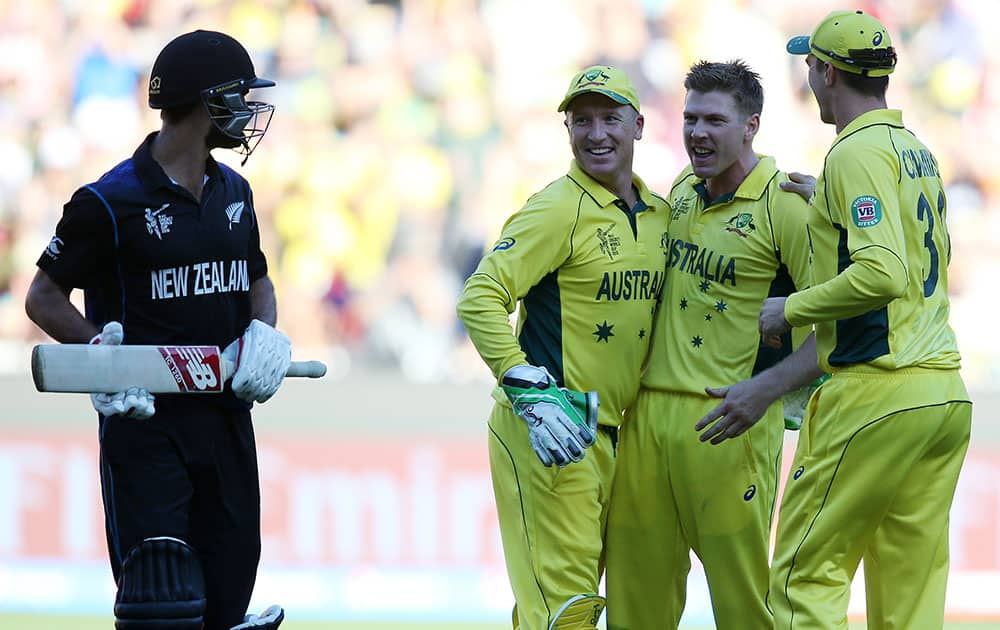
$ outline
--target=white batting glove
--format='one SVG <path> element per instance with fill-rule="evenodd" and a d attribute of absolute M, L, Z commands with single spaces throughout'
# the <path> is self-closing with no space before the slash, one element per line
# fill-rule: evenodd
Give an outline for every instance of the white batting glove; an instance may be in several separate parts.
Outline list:
<path fill-rule="evenodd" d="M 284 617 L 284 613 L 283 608 L 277 605 L 271 605 L 259 615 L 249 614 L 245 616 L 244 622 L 231 628 L 231 630 L 277 630 Z"/>
<path fill-rule="evenodd" d="M 291 349 L 288 337 L 271 326 L 259 320 L 253 319 L 243 335 L 229 346 L 226 351 L 235 349 L 236 367 L 232 380 L 232 388 L 235 395 L 244 401 L 262 403 L 268 400 L 280 387 L 291 361 Z"/>
<path fill-rule="evenodd" d="M 142 420 L 151 417 L 155 412 L 155 397 L 145 389 L 133 387 L 117 393 L 91 393 L 92 406 L 103 416 L 123 415 L 130 418 Z M 113 321 L 106 323 L 101 332 L 90 340 L 90 344 L 118 345 L 122 343 L 124 335 L 122 326 L 119 322 Z"/>

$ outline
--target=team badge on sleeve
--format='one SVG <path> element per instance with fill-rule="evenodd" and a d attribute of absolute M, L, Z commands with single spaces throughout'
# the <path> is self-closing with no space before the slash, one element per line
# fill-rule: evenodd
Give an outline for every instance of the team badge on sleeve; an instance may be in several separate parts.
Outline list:
<path fill-rule="evenodd" d="M 863 195 L 854 200 L 851 207 L 852 217 L 854 222 L 857 227 L 862 228 L 870 227 L 880 223 L 882 216 L 882 210 L 881 205 L 878 199 L 869 195 Z"/>

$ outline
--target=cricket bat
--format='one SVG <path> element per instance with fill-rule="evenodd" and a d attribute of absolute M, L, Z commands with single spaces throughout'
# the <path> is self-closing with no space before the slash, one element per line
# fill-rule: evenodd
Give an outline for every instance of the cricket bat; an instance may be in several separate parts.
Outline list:
<path fill-rule="evenodd" d="M 235 372 L 235 345 L 230 353 L 215 346 L 102 345 L 98 344 L 40 344 L 33 347 L 31 363 L 32 376 L 37 390 L 41 392 L 69 392 L 73 393 L 116 392 L 132 387 L 142 387 L 153 393 L 218 393 L 223 391 L 225 383 Z M 319 361 L 292 361 L 286 373 L 287 377 L 319 378 L 326 374 L 326 365 Z"/>

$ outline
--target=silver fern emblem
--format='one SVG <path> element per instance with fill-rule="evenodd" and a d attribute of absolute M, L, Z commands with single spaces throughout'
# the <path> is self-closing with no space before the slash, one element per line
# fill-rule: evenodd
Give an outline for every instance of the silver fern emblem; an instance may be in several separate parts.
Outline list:
<path fill-rule="evenodd" d="M 239 201 L 229 204 L 226 208 L 225 212 L 229 220 L 229 229 L 231 230 L 233 225 L 239 223 L 244 207 L 244 201 Z"/>

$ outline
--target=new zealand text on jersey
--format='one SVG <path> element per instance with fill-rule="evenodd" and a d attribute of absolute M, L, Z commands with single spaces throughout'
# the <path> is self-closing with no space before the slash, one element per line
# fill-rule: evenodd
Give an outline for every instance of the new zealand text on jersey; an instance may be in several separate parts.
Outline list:
<path fill-rule="evenodd" d="M 727 261 L 726 256 L 679 239 L 672 239 L 667 264 L 669 268 L 674 268 L 708 280 L 723 283 L 727 282 L 736 287 L 736 260 L 730 257 Z"/>
<path fill-rule="evenodd" d="M 595 297 L 595 302 L 603 299 L 611 301 L 630 300 L 654 300 L 658 298 L 662 282 L 662 276 L 660 271 L 638 270 L 627 270 L 623 271 L 604 272 L 601 284 Z"/>
<path fill-rule="evenodd" d="M 190 265 L 155 270 L 151 270 L 151 298 L 157 300 L 218 293 L 239 292 L 249 291 L 249 279 L 247 261 L 242 260 L 203 262 Z"/>

